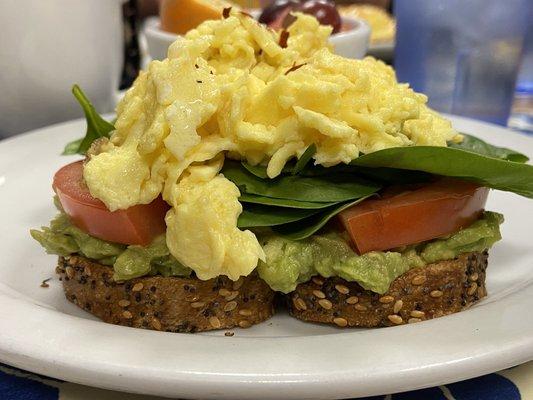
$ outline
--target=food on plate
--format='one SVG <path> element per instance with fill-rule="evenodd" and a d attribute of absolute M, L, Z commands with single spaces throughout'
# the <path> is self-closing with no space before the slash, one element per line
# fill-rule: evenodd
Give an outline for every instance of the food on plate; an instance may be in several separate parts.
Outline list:
<path fill-rule="evenodd" d="M 346 59 L 332 53 L 326 41 L 333 27 L 321 25 L 313 16 L 295 12 L 296 20 L 282 32 L 272 31 L 241 12 L 227 11 L 221 19 L 206 21 L 170 46 L 167 60 L 150 62 L 118 105 L 114 123 L 100 117 L 77 86 L 72 90 L 86 113 L 87 135 L 67 145 L 65 154 L 84 154 L 84 161 L 75 161 L 57 171 L 53 185 L 58 215 L 48 226 L 30 233 L 48 252 L 59 256 L 58 270 L 68 300 L 110 323 L 150 329 L 185 332 L 249 326 L 271 317 L 275 292 L 286 299 L 291 315 L 304 320 L 346 326 L 389 326 L 425 320 L 459 311 L 484 297 L 488 250 L 501 238 L 499 229 L 504 216 L 484 209 L 490 188 L 533 197 L 533 168 L 525 155 L 456 132 L 447 119 L 427 107 L 427 97 L 397 82 L 392 68 L 372 58 Z"/>
<path fill-rule="evenodd" d="M 457 258 L 427 264 L 422 268 L 412 268 L 393 281 L 387 291 L 380 296 L 369 290 L 364 290 L 359 284 L 336 277 L 324 279 L 320 277 L 299 285 L 288 300 L 287 305 L 290 315 L 304 321 L 322 323 L 332 323 L 341 327 L 353 326 L 370 327 L 397 325 L 420 322 L 427 319 L 435 318 L 460 311 L 470 306 L 486 295 L 485 278 L 488 252 L 461 253 Z"/>
<path fill-rule="evenodd" d="M 369 4 L 352 4 L 350 5 L 340 5 L 338 8 L 339 12 L 342 17 L 351 17 L 363 19 L 370 26 L 371 30 L 370 40 L 371 44 L 378 44 L 394 42 L 395 37 L 396 25 L 394 18 L 386 11 L 382 8 Z"/>
<path fill-rule="evenodd" d="M 173 332 L 192 332 L 237 327 L 246 328 L 270 318 L 274 312 L 272 306 L 274 293 L 266 283 L 253 274 L 235 281 L 223 276 L 204 281 L 189 276 L 177 277 L 169 277 L 160 274 L 144 276 L 130 280 L 123 284 L 118 284 L 114 281 L 111 268 L 81 256 L 60 257 L 56 270 L 63 282 L 66 297 L 82 308 L 108 323 Z"/>
<path fill-rule="evenodd" d="M 160 21 L 162 30 L 178 34 L 184 34 L 190 30 L 195 28 L 203 22 L 208 20 L 219 19 L 224 9 L 229 7 L 238 8 L 234 3 L 223 0 L 162 0 L 160 6 Z"/>
<path fill-rule="evenodd" d="M 293 22 L 295 18 L 291 13 L 298 12 L 314 16 L 322 25 L 328 25 L 333 28 L 332 33 L 338 33 L 341 29 L 342 22 L 341 17 L 333 1 L 329 0 L 276 0 L 263 10 L 258 20 L 272 28 L 277 30 L 287 28 Z"/>

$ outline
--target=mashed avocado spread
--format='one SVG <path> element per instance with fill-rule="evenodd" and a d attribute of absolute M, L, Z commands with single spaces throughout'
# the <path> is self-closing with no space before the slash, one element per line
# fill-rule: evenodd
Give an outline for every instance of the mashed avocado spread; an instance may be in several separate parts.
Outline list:
<path fill-rule="evenodd" d="M 483 217 L 468 227 L 450 236 L 393 251 L 381 252 L 371 252 L 361 255 L 356 254 L 349 245 L 347 239 L 337 232 L 315 235 L 303 241 L 291 241 L 278 236 L 265 238 L 262 242 L 267 259 L 266 263 L 260 262 L 258 268 L 259 275 L 275 290 L 287 293 L 295 289 L 297 284 L 307 281 L 314 275 L 319 274 L 324 277 L 338 276 L 348 281 L 357 281 L 363 288 L 379 293 L 386 292 L 393 280 L 411 268 L 420 267 L 436 261 L 451 259 L 462 253 L 488 249 L 501 238 L 499 226 L 503 221 L 503 215 L 492 212 L 485 212 Z"/>
<path fill-rule="evenodd" d="M 501 238 L 499 226 L 503 221 L 503 215 L 492 212 L 485 212 L 481 218 L 468 227 L 446 237 L 393 251 L 381 252 L 370 252 L 363 255 L 356 254 L 349 245 L 348 239 L 338 232 L 329 232 L 298 241 L 290 240 L 279 236 L 265 235 L 261 238 L 261 243 L 266 254 L 266 262 L 260 262 L 257 268 L 260 276 L 275 290 L 287 293 L 295 289 L 296 285 L 306 281 L 318 274 L 324 277 L 338 276 L 348 281 L 357 281 L 363 288 L 379 293 L 385 293 L 393 280 L 411 268 L 421 267 L 432 262 L 451 259 L 462 253 L 488 249 Z M 51 254 L 66 256 L 77 253 L 114 268 L 116 280 L 126 280 L 145 275 L 161 274 L 165 276 L 190 276 L 191 270 L 178 262 L 169 252 L 163 235 L 159 237 L 148 247 L 128 246 L 111 243 L 89 236 L 71 224 L 69 218 L 61 212 L 51 223 L 49 227 L 31 231 L 31 235 Z"/>
<path fill-rule="evenodd" d="M 164 235 L 157 237 L 149 246 L 145 247 L 135 245 L 129 246 L 108 242 L 92 237 L 73 225 L 67 215 L 61 212 L 51 221 L 50 227 L 42 227 L 42 230 L 30 230 L 31 236 L 43 246 L 47 253 L 63 256 L 68 256 L 77 253 L 105 265 L 114 266 L 114 279 L 118 281 L 130 279 L 146 275 L 160 274 L 164 276 L 190 276 L 191 270 L 180 263 L 170 254 L 166 244 Z"/>

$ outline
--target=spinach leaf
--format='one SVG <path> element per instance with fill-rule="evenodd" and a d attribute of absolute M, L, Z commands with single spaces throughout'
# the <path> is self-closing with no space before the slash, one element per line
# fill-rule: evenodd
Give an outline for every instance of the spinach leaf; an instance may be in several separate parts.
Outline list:
<path fill-rule="evenodd" d="M 110 123 L 102 118 L 97 112 L 94 107 L 78 85 L 74 85 L 72 89 L 73 94 L 83 109 L 87 123 L 87 127 L 85 137 L 74 141 L 67 144 L 63 152 L 63 155 L 81 154 L 84 155 L 87 151 L 94 140 L 103 137 L 110 137 L 110 132 L 114 130 L 114 126 Z"/>
<path fill-rule="evenodd" d="M 313 144 L 309 146 L 298 160 L 294 166 L 292 170 L 292 175 L 295 175 L 301 172 L 312 158 L 316 152 L 317 149 L 315 144 Z"/>
<path fill-rule="evenodd" d="M 315 166 L 306 169 L 300 173 L 300 176 L 325 176 L 343 173 L 353 174 L 355 176 L 385 185 L 418 183 L 430 181 L 433 175 L 420 171 L 407 170 L 379 167 L 381 168 L 371 168 L 348 164 L 340 164 L 335 166 L 327 168 L 320 166 Z"/>
<path fill-rule="evenodd" d="M 391 148 L 382 150 L 362 156 L 352 161 L 352 165 L 375 168 L 380 167 L 421 171 L 433 174 L 459 178 L 474 181 L 488 187 L 500 190 L 513 192 L 533 199 L 533 166 L 516 162 L 493 158 L 457 148 L 422 146 Z"/>
<path fill-rule="evenodd" d="M 237 225 L 240 228 L 261 227 L 281 225 L 297 221 L 315 214 L 322 210 L 316 209 L 301 209 L 293 208 L 275 207 L 253 204 L 248 204 L 243 210 L 242 214 L 239 217 Z"/>
<path fill-rule="evenodd" d="M 70 155 L 79 154 L 79 149 L 81 144 L 84 138 L 80 138 L 78 139 L 68 143 L 65 147 L 63 152 L 62 155 Z"/>
<path fill-rule="evenodd" d="M 256 166 L 251 165 L 244 161 L 242 161 L 241 164 L 247 171 L 259 178 L 264 179 L 269 179 L 266 171 L 266 167 L 259 165 L 254 165 Z"/>
<path fill-rule="evenodd" d="M 381 188 L 378 184 L 357 178 L 349 174 L 337 174 L 325 177 L 280 176 L 274 179 L 262 179 L 250 173 L 239 163 L 231 161 L 226 161 L 222 170 L 223 175 L 236 184 L 239 188 L 242 194 L 253 194 L 273 198 L 312 202 L 341 202 L 360 198 L 374 193 Z"/>
<path fill-rule="evenodd" d="M 320 209 L 328 207 L 337 204 L 336 202 L 314 202 L 300 201 L 288 199 L 281 199 L 266 197 L 261 196 L 252 194 L 242 194 L 238 200 L 242 203 L 246 203 L 259 204 L 273 206 L 292 208 L 303 209 Z"/>
<path fill-rule="evenodd" d="M 361 202 L 372 195 L 369 195 L 351 202 L 347 202 L 333 206 L 320 213 L 298 221 L 274 227 L 273 230 L 283 236 L 293 240 L 300 240 L 309 237 L 320 229 L 332 218 L 342 211 Z"/>
<path fill-rule="evenodd" d="M 461 134 L 465 137 L 461 143 L 448 142 L 448 146 L 450 147 L 473 152 L 479 154 L 495 158 L 516 162 L 523 163 L 527 162 L 530 159 L 525 155 L 507 148 L 494 146 L 476 137 L 466 134 Z"/>

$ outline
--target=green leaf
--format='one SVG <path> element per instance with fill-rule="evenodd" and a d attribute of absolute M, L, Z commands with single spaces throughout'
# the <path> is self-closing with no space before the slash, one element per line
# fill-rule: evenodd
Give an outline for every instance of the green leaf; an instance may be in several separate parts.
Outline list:
<path fill-rule="evenodd" d="M 332 218 L 342 211 L 361 202 L 372 195 L 369 195 L 350 202 L 343 203 L 324 210 L 324 211 L 305 219 L 275 227 L 273 230 L 283 236 L 293 240 L 299 240 L 304 239 L 312 235 L 324 226 Z"/>
<path fill-rule="evenodd" d="M 309 202 L 341 202 L 359 198 L 372 194 L 382 188 L 377 184 L 357 178 L 349 174 L 339 174 L 323 177 L 282 176 L 271 180 L 262 179 L 250 173 L 238 162 L 226 161 L 222 170 L 223 175 L 236 184 L 243 194 L 253 194 L 271 198 L 286 199 Z"/>
<path fill-rule="evenodd" d="M 320 209 L 301 209 L 293 208 L 273 207 L 255 204 L 249 204 L 245 206 L 242 213 L 239 217 L 237 225 L 239 228 L 262 227 L 273 226 L 285 224 L 300 220 L 320 212 Z"/>
<path fill-rule="evenodd" d="M 110 123 L 102 118 L 97 112 L 94 107 L 78 85 L 74 85 L 72 89 L 73 94 L 81 106 L 85 115 L 87 123 L 87 127 L 85 137 L 69 143 L 65 148 L 63 154 L 85 154 L 93 142 L 93 141 L 102 137 L 110 137 L 110 132 L 114 130 L 114 126 Z M 76 149 L 76 144 L 78 145 Z"/>
<path fill-rule="evenodd" d="M 478 138 L 467 134 L 463 134 L 464 138 L 461 143 L 448 142 L 448 146 L 450 147 L 473 152 L 479 154 L 495 158 L 516 162 L 523 163 L 527 162 L 530 159 L 525 155 L 510 149 L 502 147 L 498 147 L 485 142 Z"/>
<path fill-rule="evenodd" d="M 354 165 L 347 165 L 344 164 L 326 168 L 318 166 L 306 170 L 302 175 L 313 176 L 328 175 L 340 173 L 349 173 L 359 177 L 365 179 L 384 185 L 421 183 L 429 181 L 432 179 L 432 175 L 428 173 L 420 171 L 416 171 L 388 168 L 371 168 Z"/>
<path fill-rule="evenodd" d="M 78 139 L 71 142 L 66 145 L 62 154 L 63 155 L 71 155 L 78 154 L 81 143 L 83 141 L 83 137 Z"/>
<path fill-rule="evenodd" d="M 352 161 L 352 165 L 376 168 L 381 167 L 420 171 L 438 175 L 453 177 L 474 181 L 488 187 L 500 190 L 513 192 L 533 199 L 533 166 L 526 164 L 494 158 L 456 148 L 446 147 L 414 146 L 412 147 L 401 147 L 385 149 L 362 156 Z"/>
<path fill-rule="evenodd" d="M 300 201 L 288 199 L 281 199 L 266 197 L 261 196 L 252 194 L 242 194 L 238 200 L 242 203 L 246 203 L 259 204 L 273 206 L 292 208 L 303 209 L 320 209 L 329 207 L 338 203 L 336 202 L 314 202 Z"/>
<path fill-rule="evenodd" d="M 309 146 L 298 160 L 292 170 L 292 175 L 295 175 L 299 173 L 304 169 L 315 154 L 317 149 L 315 144 L 313 144 Z"/>
<path fill-rule="evenodd" d="M 269 179 L 266 171 L 266 167 L 259 165 L 254 165 L 256 166 L 251 165 L 246 162 L 242 161 L 241 164 L 247 171 L 259 178 L 264 179 Z"/>

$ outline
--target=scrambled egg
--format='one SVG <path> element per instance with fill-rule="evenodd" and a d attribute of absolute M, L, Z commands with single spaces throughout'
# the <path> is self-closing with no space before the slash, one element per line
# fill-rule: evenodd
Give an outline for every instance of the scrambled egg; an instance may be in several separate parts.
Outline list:
<path fill-rule="evenodd" d="M 233 13 L 230 18 L 205 22 L 170 46 L 167 59 L 153 62 L 138 78 L 117 107 L 116 129 L 101 153 L 91 157 L 84 170 L 84 177 L 92 194 L 103 201 L 110 210 L 124 209 L 134 205 L 149 203 L 161 194 L 172 207 L 166 218 L 168 248 L 179 261 L 192 268 L 201 280 L 223 275 L 235 279 L 252 271 L 264 254 L 254 234 L 237 228 L 236 221 L 242 210 L 237 187 L 219 173 L 225 157 L 246 159 L 250 164 L 266 164 L 269 177 L 276 177 L 290 158 L 299 156 L 313 143 L 318 147 L 313 162 L 326 166 L 349 162 L 361 154 L 396 146 L 429 145 L 442 146 L 457 137 L 449 122 L 427 108 L 425 96 L 414 92 L 405 84 L 398 84 L 393 69 L 374 59 L 350 60 L 333 54 L 327 44 L 330 27 L 322 26 L 312 16 L 300 15 L 290 27 L 287 45 L 280 43 L 280 34 L 267 29 L 243 14 Z"/>

